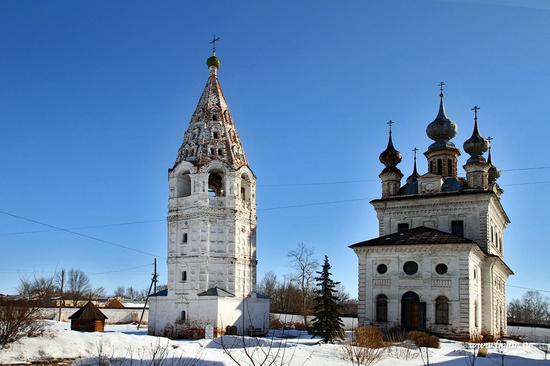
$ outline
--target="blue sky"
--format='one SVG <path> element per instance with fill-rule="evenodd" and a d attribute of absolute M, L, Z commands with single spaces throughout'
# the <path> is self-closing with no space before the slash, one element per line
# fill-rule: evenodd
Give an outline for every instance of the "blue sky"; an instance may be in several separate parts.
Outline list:
<path fill-rule="evenodd" d="M 270 269 L 280 277 L 289 272 L 286 253 L 302 243 L 313 248 L 319 261 L 328 254 L 334 279 L 342 282 L 353 297 L 357 295 L 357 258 L 348 245 L 378 236 L 377 219 L 369 200 L 381 197 L 379 154 L 387 147 L 388 120 L 394 120 L 393 144 L 404 155 L 400 168 L 406 177 L 412 172 L 413 148 L 419 148 L 418 167 L 422 175 L 428 168 L 422 153 L 431 145 L 424 128 L 437 116 L 439 83 L 444 80 L 447 115 L 459 125 L 459 133 L 453 140 L 460 149 L 473 130 L 473 106 L 478 104 L 481 135 L 492 137 L 493 163 L 501 169 L 502 202 L 511 220 L 504 239 L 506 261 L 516 274 L 508 280 L 508 300 L 522 296 L 526 288 L 550 292 L 547 281 L 550 250 L 546 231 L 550 184 L 549 140 L 550 51 L 550 7 L 546 1 L 388 1 L 364 1 L 239 1 L 113 1 L 0 1 L 0 193 L 0 293 L 14 293 L 21 277 L 50 275 L 62 268 L 79 268 L 89 275 L 94 286 L 104 286 L 110 294 L 119 286 L 144 288 L 150 283 L 153 259 L 158 258 L 161 284 L 166 282 L 166 223 L 168 187 L 167 176 L 208 75 L 205 59 L 210 56 L 212 35 L 221 37 L 216 52 L 222 63 L 218 75 L 250 163 L 257 179 L 259 279 Z M 467 161 L 463 153 L 459 166 Z"/>

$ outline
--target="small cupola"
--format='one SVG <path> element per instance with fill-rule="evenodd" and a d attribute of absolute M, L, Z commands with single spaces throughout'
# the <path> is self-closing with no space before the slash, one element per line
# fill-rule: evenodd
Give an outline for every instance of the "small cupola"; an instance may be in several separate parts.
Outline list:
<path fill-rule="evenodd" d="M 445 110 L 443 96 L 444 98 L 443 90 L 444 82 L 440 82 L 440 96 L 439 110 L 435 120 L 430 123 L 426 129 L 427 136 L 434 141 L 428 148 L 424 154 L 428 160 L 428 173 L 445 177 L 457 177 L 457 166 L 458 158 L 461 153 L 450 140 L 458 133 L 458 125 L 447 117 Z"/>
<path fill-rule="evenodd" d="M 388 144 L 386 150 L 380 154 L 379 159 L 381 163 L 385 165 L 385 167 L 379 176 L 382 182 L 382 198 L 396 195 L 400 189 L 401 179 L 403 175 L 397 166 L 402 160 L 402 154 L 394 148 L 392 140 L 392 126 L 394 122 L 390 120 L 388 123 L 390 127 Z"/>
<path fill-rule="evenodd" d="M 417 170 L 417 153 L 418 149 L 416 148 L 413 149 L 414 155 L 414 160 L 413 173 L 408 177 L 406 181 L 407 183 L 411 183 L 416 182 L 420 175 Z"/>
<path fill-rule="evenodd" d="M 443 148 L 455 148 L 455 145 L 449 140 L 455 137 L 458 131 L 458 127 L 456 123 L 449 119 L 446 114 L 444 103 L 443 85 L 445 85 L 442 81 L 440 84 L 440 100 L 439 111 L 435 119 L 427 126 L 426 133 L 429 138 L 435 141 L 428 149 Z"/>
<path fill-rule="evenodd" d="M 476 162 L 485 163 L 486 161 L 483 155 L 489 148 L 489 142 L 484 138 L 483 138 L 479 132 L 478 125 L 477 111 L 481 108 L 475 106 L 471 109 L 474 110 L 474 129 L 472 135 L 469 139 L 465 141 L 463 145 L 464 151 L 470 155 L 470 157 L 467 161 L 467 163 L 471 163 Z"/>
<path fill-rule="evenodd" d="M 488 173 L 489 173 L 489 183 L 496 183 L 496 181 L 501 175 L 501 170 L 494 166 L 492 162 L 491 151 L 491 147 L 489 144 L 488 155 L 488 163 L 490 166 Z M 493 139 L 489 136 L 488 138 L 489 142 Z"/>
<path fill-rule="evenodd" d="M 394 148 L 392 140 L 392 126 L 394 122 L 390 120 L 388 123 L 390 125 L 389 138 L 388 144 L 386 150 L 380 154 L 379 159 L 381 163 L 385 165 L 383 172 L 387 172 L 394 171 L 400 172 L 400 170 L 395 166 L 402 161 L 402 154 Z"/>

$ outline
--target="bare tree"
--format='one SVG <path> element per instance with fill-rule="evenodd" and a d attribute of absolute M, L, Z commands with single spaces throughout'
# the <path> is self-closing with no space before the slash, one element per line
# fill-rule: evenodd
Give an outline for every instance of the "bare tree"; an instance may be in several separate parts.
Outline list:
<path fill-rule="evenodd" d="M 99 299 L 100 298 L 106 298 L 107 296 L 107 292 L 105 288 L 106 287 L 101 286 L 93 288 L 92 292 L 92 296 L 95 298 Z"/>
<path fill-rule="evenodd" d="M 42 299 L 46 301 L 50 301 L 53 297 L 56 291 L 56 286 L 55 288 L 53 277 L 41 277 L 33 276 L 35 277 L 24 278 L 20 278 L 21 282 L 18 288 L 18 292 L 20 297 L 30 300 L 35 299 Z"/>
<path fill-rule="evenodd" d="M 124 297 L 127 299 L 131 299 L 134 300 L 138 298 L 139 296 L 139 291 L 130 286 L 129 288 L 126 288 L 125 295 Z"/>
<path fill-rule="evenodd" d="M 68 291 L 70 292 L 73 306 L 76 306 L 79 300 L 84 296 L 91 293 L 91 285 L 89 277 L 82 271 L 78 269 L 71 268 L 68 273 L 67 283 L 68 287 Z"/>
<path fill-rule="evenodd" d="M 51 278 L 39 277 L 32 279 L 22 279 L 19 287 L 20 293 L 19 298 L 11 296 L 6 296 L 0 297 L 0 347 L 15 341 L 20 338 L 26 336 L 37 336 L 44 332 L 46 325 L 43 321 L 41 311 L 42 307 L 48 304 L 55 292 L 53 283 L 55 278 L 52 276 Z"/>
<path fill-rule="evenodd" d="M 510 302 L 508 306 L 508 311 L 507 311 L 509 320 L 513 322 L 536 324 L 550 324 L 550 299 L 542 295 L 537 291 L 527 291 L 523 296 L 521 300 L 515 299 Z"/>
<path fill-rule="evenodd" d="M 269 271 L 267 272 L 266 272 L 263 278 L 260 282 L 258 286 L 258 291 L 264 295 L 270 298 L 274 298 L 278 286 L 278 282 L 277 277 L 273 271 Z"/>
<path fill-rule="evenodd" d="M 124 298 L 125 292 L 125 287 L 123 286 L 118 286 L 116 290 L 115 290 L 113 294 L 115 298 Z"/>
<path fill-rule="evenodd" d="M 308 247 L 301 242 L 296 250 L 292 250 L 287 253 L 287 257 L 291 258 L 290 266 L 294 271 L 291 278 L 297 284 L 301 291 L 301 313 L 304 319 L 304 324 L 307 328 L 308 326 L 307 316 L 309 315 L 311 307 L 309 303 L 312 299 L 313 289 L 315 282 L 315 273 L 319 265 L 318 261 L 313 257 L 314 253 L 314 249 Z"/>

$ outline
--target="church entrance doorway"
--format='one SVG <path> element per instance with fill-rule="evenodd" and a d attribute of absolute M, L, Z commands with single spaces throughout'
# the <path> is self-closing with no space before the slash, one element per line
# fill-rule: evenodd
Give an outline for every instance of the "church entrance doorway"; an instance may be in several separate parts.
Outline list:
<path fill-rule="evenodd" d="M 424 331 L 426 328 L 425 319 L 426 321 L 426 303 L 419 300 L 419 296 L 414 292 L 409 291 L 404 294 L 401 299 L 401 325 L 402 329 L 407 331 L 412 330 L 419 330 Z"/>

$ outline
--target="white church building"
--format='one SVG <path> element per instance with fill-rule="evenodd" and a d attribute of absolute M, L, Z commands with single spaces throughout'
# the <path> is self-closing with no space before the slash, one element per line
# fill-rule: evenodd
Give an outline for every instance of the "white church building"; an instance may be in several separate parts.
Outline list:
<path fill-rule="evenodd" d="M 445 336 L 461 339 L 497 339 L 506 333 L 506 280 L 513 273 L 504 261 L 504 232 L 509 220 L 501 204 L 500 197 L 503 191 L 496 182 L 501 172 L 492 164 L 489 140 L 479 134 L 477 115 L 478 107 L 474 107 L 473 135 L 462 145 L 469 157 L 464 167 L 466 177 L 457 177 L 458 158 L 461 153 L 451 140 L 457 134 L 458 126 L 446 116 L 442 90 L 437 118 L 427 126 L 426 133 L 434 141 L 424 154 L 427 159 L 428 172 L 423 175 L 418 174 L 416 164 L 416 148 L 412 175 L 401 185 L 403 175 L 397 167 L 403 156 L 393 146 L 391 124 L 387 149 L 379 157 L 385 167 L 379 176 L 382 182 L 382 197 L 372 201 L 379 223 L 379 237 L 349 246 L 357 253 L 359 272 L 359 324 L 372 324 L 385 328 L 400 328 L 404 330 L 425 330 Z M 482 155 L 489 151 L 487 159 Z"/>
<path fill-rule="evenodd" d="M 269 299 L 255 292 L 256 284 L 256 178 L 250 167 L 217 77 L 220 61 L 214 53 L 207 61 L 209 72 L 208 80 L 186 131 L 174 165 L 169 171 L 168 228 L 168 285 L 166 290 L 151 295 L 148 324 L 148 334 L 173 338 L 203 338 L 210 335 L 217 336 L 225 334 L 261 334 L 267 331 L 269 326 Z"/>

